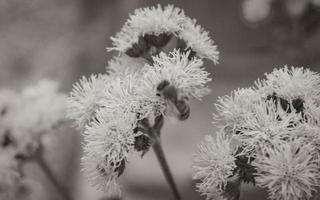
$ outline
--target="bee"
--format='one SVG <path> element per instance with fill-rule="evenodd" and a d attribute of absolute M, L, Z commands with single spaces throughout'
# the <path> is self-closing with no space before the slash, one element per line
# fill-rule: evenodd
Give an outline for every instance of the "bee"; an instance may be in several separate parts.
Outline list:
<path fill-rule="evenodd" d="M 158 96 L 162 96 L 164 99 L 168 100 L 169 105 L 172 104 L 173 104 L 174 109 L 173 110 L 178 112 L 178 117 L 180 120 L 184 120 L 188 118 L 190 114 L 190 108 L 188 102 L 188 98 L 179 96 L 177 89 L 172 85 L 171 85 L 169 81 L 165 80 L 161 82 L 160 82 L 157 87 L 157 94 Z"/>
<path fill-rule="evenodd" d="M 173 86 L 171 85 L 169 81 L 165 80 L 161 82 L 160 82 L 157 87 L 157 95 L 160 96 L 164 97 L 165 99 L 169 100 L 173 103 L 174 103 L 178 100 L 178 96 L 177 89 Z"/>

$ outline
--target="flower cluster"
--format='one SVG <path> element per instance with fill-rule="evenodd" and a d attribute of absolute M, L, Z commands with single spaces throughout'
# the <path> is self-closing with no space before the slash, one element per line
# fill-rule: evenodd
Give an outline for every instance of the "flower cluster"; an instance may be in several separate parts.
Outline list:
<path fill-rule="evenodd" d="M 294 199 L 310 199 L 320 182 L 320 158 L 319 143 L 320 139 L 319 112 L 320 107 L 319 100 L 320 75 L 307 69 L 290 67 L 285 66 L 265 75 L 265 79 L 257 80 L 254 87 L 236 90 L 230 95 L 220 97 L 216 106 L 217 111 L 214 115 L 214 121 L 221 131 L 217 132 L 217 139 L 211 142 L 210 149 L 199 146 L 199 152 L 195 158 L 195 167 L 197 171 L 194 178 L 202 180 L 198 190 L 209 197 L 210 189 L 215 188 L 223 193 L 224 189 L 219 184 L 223 176 L 224 184 L 228 185 L 228 178 L 237 177 L 243 182 L 250 182 L 268 190 L 271 199 L 281 200 Z M 228 158 L 222 153 L 221 146 L 228 153 Z M 227 136 L 226 144 L 220 141 Z M 228 146 L 235 149 L 227 151 Z M 199 163 L 199 159 L 205 160 Z M 221 155 L 223 158 L 216 157 Z"/>
<path fill-rule="evenodd" d="M 27 157 L 32 155 L 39 145 L 42 135 L 50 133 L 62 123 L 65 119 L 65 105 L 66 95 L 58 92 L 58 85 L 55 81 L 43 80 L 36 85 L 27 87 L 19 93 L 11 91 L 4 90 L 0 92 L 0 104 L 1 116 L 0 120 L 2 148 L 13 147 L 20 154 Z"/>
<path fill-rule="evenodd" d="M 19 93 L 8 90 L 4 90 L 0 91 L 0 166 L 0 184 L 1 190 L 0 195 L 1 199 L 28 199 L 29 193 L 25 194 L 34 184 L 28 179 L 23 176 L 22 169 L 24 162 L 34 158 L 40 153 L 42 145 L 42 139 L 43 135 L 52 133 L 65 119 L 65 107 L 66 95 L 58 92 L 58 85 L 55 81 L 43 80 L 36 85 L 27 87 Z"/>
<path fill-rule="evenodd" d="M 124 25 L 121 30 L 116 36 L 111 38 L 113 42 L 114 47 L 108 49 L 111 50 L 115 50 L 121 53 L 125 53 L 131 57 L 144 57 L 149 54 L 155 55 L 161 52 L 162 48 L 168 44 L 174 35 L 178 40 L 177 47 L 183 51 L 191 51 L 190 58 L 194 56 L 210 59 L 215 63 L 218 63 L 219 53 L 213 40 L 209 37 L 209 33 L 203 29 L 200 25 L 196 24 L 196 20 L 186 16 L 183 10 L 176 8 L 171 5 L 169 5 L 163 8 L 159 5 L 156 7 L 144 8 L 135 10 L 134 14 L 130 15 L 129 19 Z"/>
<path fill-rule="evenodd" d="M 236 167 L 235 160 L 235 156 L 234 148 L 230 144 L 230 139 L 225 137 L 225 134 L 220 133 L 216 139 L 211 136 L 206 136 L 203 142 L 198 145 L 198 150 L 194 156 L 194 167 L 193 179 L 201 179 L 201 183 L 196 184 L 198 189 L 203 195 L 207 195 L 208 199 L 212 199 L 223 198 L 223 190 L 225 190 L 228 182 L 238 177 L 233 177 L 233 172 Z"/>
<path fill-rule="evenodd" d="M 217 63 L 218 59 L 218 52 L 213 42 L 205 31 L 193 20 L 185 16 L 183 11 L 170 5 L 163 8 L 159 5 L 155 7 L 137 9 L 130 17 L 121 30 L 115 37 L 111 37 L 114 47 L 108 49 L 120 51 L 120 55 L 109 62 L 105 74 L 93 75 L 89 78 L 83 78 L 75 84 L 68 100 L 68 116 L 75 121 L 75 125 L 80 129 L 84 137 L 84 155 L 82 159 L 83 171 L 92 184 L 105 191 L 110 195 L 116 195 L 120 193 L 119 186 L 115 180 L 123 173 L 131 156 L 138 153 L 144 155 L 153 143 L 154 138 L 150 137 L 149 131 L 153 128 L 162 126 L 164 116 L 169 116 L 173 115 L 181 120 L 189 118 L 190 111 L 188 100 L 192 97 L 200 99 L 210 92 L 206 85 L 211 79 L 208 72 L 204 69 L 202 58 L 208 58 Z M 179 45 L 183 39 L 185 44 L 183 48 L 178 47 L 167 54 L 161 50 L 169 42 L 172 36 L 179 38 Z"/>

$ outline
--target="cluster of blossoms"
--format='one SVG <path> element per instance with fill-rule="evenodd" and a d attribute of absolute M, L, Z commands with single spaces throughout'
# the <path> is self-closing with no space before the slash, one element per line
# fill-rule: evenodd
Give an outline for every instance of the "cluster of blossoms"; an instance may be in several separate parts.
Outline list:
<path fill-rule="evenodd" d="M 239 195 L 239 187 L 241 182 L 250 183 L 268 189 L 270 199 L 281 200 L 289 200 L 310 199 L 320 184 L 320 142 L 320 114 L 320 75 L 307 69 L 284 66 L 266 75 L 265 79 L 257 80 L 254 87 L 235 90 L 231 95 L 220 97 L 216 106 L 217 111 L 214 115 L 214 121 L 219 130 L 214 138 L 208 135 L 195 154 L 194 165 L 194 178 L 202 180 L 197 186 L 199 190 L 210 199 L 219 196 L 228 200 L 226 192 L 231 185 L 235 186 L 233 190 L 235 195 Z"/>
<path fill-rule="evenodd" d="M 289 17 L 296 18 L 302 17 L 305 13 L 312 11 L 310 10 L 315 10 L 319 9 L 320 5 L 320 1 L 318 0 L 243 0 L 242 7 L 243 18 L 249 22 L 255 23 L 264 20 L 271 15 L 273 10 L 275 10 L 280 6 L 284 8 L 283 10 L 284 10 Z"/>
<path fill-rule="evenodd" d="M 7 197 L 2 199 L 19 199 L 16 195 L 20 195 L 25 193 L 16 191 L 26 189 L 30 184 L 30 180 L 24 178 L 22 170 L 23 165 L 26 161 L 35 159 L 42 150 L 42 139 L 43 135 L 53 132 L 64 120 L 66 95 L 58 92 L 58 84 L 52 81 L 44 80 L 35 85 L 27 87 L 20 93 L 9 90 L 0 90 L 0 97 L 0 167 L 0 185 L 1 189 L 0 193 L 0 197 Z M 23 195 L 20 197 L 27 198 L 27 197 Z"/>
<path fill-rule="evenodd" d="M 204 70 L 202 58 L 207 58 L 218 64 L 219 52 L 205 30 L 196 24 L 195 20 L 186 17 L 183 11 L 170 5 L 163 8 L 159 5 L 155 7 L 138 9 L 132 14 L 121 30 L 116 36 L 111 38 L 114 46 L 108 49 L 118 51 L 120 55 L 109 61 L 105 74 L 93 75 L 88 78 L 83 78 L 75 84 L 68 100 L 68 116 L 75 121 L 76 126 L 80 129 L 84 137 L 84 155 L 82 159 L 83 171 L 93 185 L 111 195 L 120 195 L 120 188 L 116 179 L 123 173 L 130 156 L 139 154 L 144 155 L 152 145 L 155 139 L 150 136 L 150 131 L 161 128 L 164 117 L 172 115 L 182 120 L 186 120 L 191 112 L 187 101 L 192 97 L 199 99 L 208 94 L 209 90 L 207 84 L 211 79 L 208 72 Z M 163 50 L 175 35 L 178 46 L 167 54 Z M 153 122 L 152 127 L 149 122 Z"/>

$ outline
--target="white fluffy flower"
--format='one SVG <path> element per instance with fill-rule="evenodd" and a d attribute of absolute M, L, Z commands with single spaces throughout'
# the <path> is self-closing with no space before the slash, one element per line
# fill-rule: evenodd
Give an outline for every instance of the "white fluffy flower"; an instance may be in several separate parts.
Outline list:
<path fill-rule="evenodd" d="M 74 84 L 73 89 L 67 101 L 67 107 L 68 111 L 67 116 L 72 119 L 76 121 L 77 128 L 83 129 L 87 123 L 91 120 L 95 113 L 101 106 L 99 103 L 104 94 L 102 91 L 104 90 L 106 82 L 108 82 L 109 77 L 105 75 L 93 75 L 89 78 L 83 77 L 80 81 Z"/>
<path fill-rule="evenodd" d="M 242 6 L 242 11 L 244 19 L 248 21 L 249 22 L 254 22 L 252 23 L 258 22 L 263 20 L 269 16 L 271 12 L 271 4 L 272 0 L 244 0 Z"/>
<path fill-rule="evenodd" d="M 264 90 L 266 94 L 272 95 L 273 91 L 279 97 L 283 98 L 287 100 L 293 100 L 299 98 L 303 100 L 307 99 L 312 100 L 319 101 L 320 95 L 320 75 L 317 73 L 305 68 L 297 68 L 293 67 L 289 68 L 286 66 L 278 69 L 274 69 L 272 73 L 265 73 L 266 78 L 262 81 L 258 80 L 255 85 L 261 90 Z"/>
<path fill-rule="evenodd" d="M 257 167 L 257 175 L 256 179 L 257 185 L 268 189 L 269 193 L 271 199 L 280 200 L 295 200 L 308 199 L 310 198 L 315 187 L 319 185 L 319 164 L 318 166 L 319 161 L 314 159 L 313 155 L 313 147 L 309 144 L 296 140 L 268 150 L 267 155 L 258 157 L 254 162 L 253 165 Z"/>
<path fill-rule="evenodd" d="M 190 47 L 192 51 L 195 52 L 196 56 L 200 57 L 201 58 L 206 58 L 211 60 L 216 64 L 218 64 L 219 56 L 219 52 L 217 49 L 217 47 L 214 42 L 210 37 L 208 32 L 203 29 L 200 25 L 196 24 L 196 20 L 194 18 L 193 20 L 188 18 L 185 23 L 184 27 L 179 33 L 178 37 L 183 40 L 186 44 L 186 48 Z"/>
<path fill-rule="evenodd" d="M 200 179 L 201 182 L 197 184 L 197 188 L 203 195 L 207 195 L 209 200 L 211 196 L 221 195 L 227 184 L 233 177 L 232 177 L 234 169 L 236 168 L 234 150 L 230 144 L 230 139 L 223 137 L 222 133 L 218 133 L 216 140 L 211 136 L 206 136 L 204 141 L 198 145 L 198 149 L 194 156 L 194 163 L 193 168 L 194 172 L 193 175 L 193 179 Z"/>
<path fill-rule="evenodd" d="M 122 112 L 124 115 L 134 113 L 138 119 L 146 118 L 154 114 L 161 113 L 164 108 L 163 102 L 156 96 L 156 90 L 153 95 L 148 96 L 143 93 L 145 91 L 140 87 L 144 87 L 142 85 L 144 79 L 139 77 L 141 73 L 134 73 L 132 74 L 127 74 L 123 76 L 118 77 L 114 77 L 113 81 L 106 84 L 104 90 L 99 92 L 103 93 L 103 97 L 100 102 L 103 107 L 115 110 L 118 112 Z"/>
<path fill-rule="evenodd" d="M 135 10 L 134 14 L 130 16 L 129 20 L 124 25 L 119 33 L 117 33 L 115 37 L 111 37 L 114 47 L 107 49 L 112 50 L 116 50 L 122 53 L 126 53 L 131 56 L 136 57 L 142 56 L 144 54 L 149 51 L 155 51 L 149 49 L 153 46 L 158 47 L 164 47 L 170 40 L 172 36 L 175 36 L 183 42 L 178 48 L 185 48 L 182 50 L 191 50 L 197 56 L 201 58 L 206 58 L 211 60 L 216 64 L 218 63 L 219 53 L 214 42 L 210 37 L 208 32 L 204 30 L 201 26 L 196 24 L 196 20 L 188 18 L 180 8 L 174 8 L 171 4 L 163 8 L 159 5 L 157 7 L 143 8 Z"/>
<path fill-rule="evenodd" d="M 244 148 L 248 152 L 253 152 L 262 155 L 269 149 L 290 138 L 296 136 L 295 134 L 298 130 L 301 118 L 301 115 L 297 113 L 286 113 L 283 109 L 279 109 L 279 106 L 272 101 L 263 100 L 259 102 L 252 105 L 252 113 L 248 112 L 244 117 L 244 119 L 237 129 L 238 133 L 238 137 L 243 144 L 245 144 Z M 274 141 L 278 141 L 280 143 L 274 143 Z"/>
<path fill-rule="evenodd" d="M 108 49 L 112 50 L 116 50 L 120 52 L 125 52 L 135 44 L 137 44 L 140 36 L 144 36 L 148 34 L 158 36 L 161 34 L 175 34 L 181 30 L 181 27 L 185 20 L 185 16 L 183 11 L 170 5 L 163 8 L 159 5 L 156 7 L 149 7 L 137 9 L 134 12 L 129 18 L 119 33 L 117 33 L 115 37 L 111 37 L 114 47 Z"/>
<path fill-rule="evenodd" d="M 16 150 L 20 153 L 29 154 L 39 148 L 39 144 L 42 135 L 50 132 L 65 120 L 66 95 L 58 92 L 58 85 L 55 81 L 43 80 L 36 85 L 27 87 L 23 90 L 21 94 L 16 96 L 19 100 L 15 107 L 8 112 L 10 116 L 4 133 L 10 133 L 10 137 L 12 137 L 17 144 Z"/>
<path fill-rule="evenodd" d="M 145 83 L 144 87 L 153 93 L 157 92 L 157 86 L 164 80 L 168 81 L 171 85 L 175 87 L 180 95 L 187 97 L 194 97 L 200 99 L 204 96 L 208 94 L 210 91 L 206 84 L 212 79 L 208 77 L 210 75 L 203 67 L 203 62 L 200 58 L 195 58 L 191 60 L 188 59 L 189 52 L 185 53 L 181 53 L 179 50 L 175 50 L 168 55 L 161 52 L 159 56 L 154 57 L 154 62 L 153 66 L 150 66 L 145 73 L 144 80 L 145 78 Z"/>
<path fill-rule="evenodd" d="M 19 113 L 15 113 L 18 115 L 15 120 L 16 125 L 22 125 L 20 127 L 23 131 L 37 133 L 49 131 L 63 121 L 65 116 L 66 100 L 66 95 L 58 91 L 59 86 L 57 82 L 53 81 L 46 80 L 42 80 L 34 86 L 29 86 L 22 91 L 22 105 L 20 108 Z"/>
<path fill-rule="evenodd" d="M 253 104 L 261 100 L 261 95 L 255 90 L 251 88 L 243 88 L 232 91 L 231 95 L 226 95 L 218 98 L 217 102 L 215 105 L 217 112 L 213 114 L 214 123 L 220 126 L 219 123 L 220 123 L 222 127 L 229 127 L 233 130 L 240 125 L 245 119 L 245 115 L 251 112 Z"/>
<path fill-rule="evenodd" d="M 115 189 L 116 184 L 115 180 L 123 171 L 125 166 L 125 162 L 129 159 L 129 155 L 134 152 L 134 138 L 139 134 L 134 132 L 134 129 L 137 121 L 134 113 L 123 114 L 121 111 L 117 112 L 104 107 L 98 111 L 96 115 L 96 119 L 87 127 L 84 133 L 85 146 L 84 147 L 85 155 L 82 160 L 84 172 L 92 184 L 98 186 L 98 188 L 109 191 Z"/>
<path fill-rule="evenodd" d="M 122 55 L 117 57 L 116 57 L 111 60 L 108 62 L 108 66 L 106 68 L 107 73 L 110 73 L 111 76 L 121 76 L 125 74 L 131 74 L 141 71 L 145 64 L 146 64 L 144 59 L 140 58 L 133 58 L 126 55 Z"/>

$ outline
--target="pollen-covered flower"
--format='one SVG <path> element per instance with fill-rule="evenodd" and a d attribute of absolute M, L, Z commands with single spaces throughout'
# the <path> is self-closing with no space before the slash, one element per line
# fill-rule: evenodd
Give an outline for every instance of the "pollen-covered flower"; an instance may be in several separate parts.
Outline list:
<path fill-rule="evenodd" d="M 200 100 L 203 96 L 207 95 L 210 91 L 206 84 L 212 79 L 208 77 L 210 74 L 204 69 L 202 60 L 197 58 L 190 60 L 188 58 L 190 52 L 185 53 L 175 50 L 168 55 L 162 52 L 159 56 L 154 57 L 154 64 L 148 68 L 144 76 L 145 80 L 145 84 L 149 91 L 156 91 L 159 84 L 163 81 L 168 81 L 170 85 L 174 86 L 177 90 L 180 95 L 188 98 L 190 97 L 194 97 Z"/>
<path fill-rule="evenodd" d="M 125 168 L 125 166 L 130 154 L 134 153 L 134 145 L 135 137 L 141 133 L 135 133 L 134 128 L 136 127 L 137 119 L 135 113 L 131 113 L 123 114 L 120 110 L 118 112 L 108 108 L 102 108 L 97 113 L 94 121 L 88 126 L 84 132 L 84 136 L 85 144 L 84 149 L 85 155 L 82 160 L 83 168 L 85 174 L 93 185 L 97 186 L 100 189 L 108 191 L 113 190 L 117 187 L 116 178 L 122 174 Z"/>
<path fill-rule="evenodd" d="M 225 189 L 228 182 L 234 179 L 233 172 L 236 167 L 235 160 L 235 151 L 231 144 L 231 139 L 224 136 L 224 134 L 219 132 L 216 139 L 211 136 L 206 136 L 204 141 L 198 145 L 198 148 L 194 156 L 193 175 L 193 179 L 199 179 L 201 182 L 197 184 L 197 188 L 203 195 L 207 195 L 207 199 L 211 199 L 212 196 L 216 196 L 216 194 L 222 194 Z"/>
<path fill-rule="evenodd" d="M 115 37 L 111 37 L 114 47 L 108 49 L 111 50 L 116 50 L 120 52 L 124 52 L 133 57 L 137 57 L 141 55 L 145 51 L 149 51 L 150 45 L 154 46 L 159 47 L 166 45 L 171 38 L 172 35 L 176 35 L 181 29 L 184 22 L 186 18 L 183 11 L 170 5 L 163 8 L 159 5 L 156 7 L 151 7 L 141 8 L 134 11 L 134 14 L 130 15 L 129 19 L 124 25 L 119 33 L 117 33 Z"/>
<path fill-rule="evenodd" d="M 319 160 L 316 160 L 313 156 L 314 150 L 311 145 L 299 140 L 289 141 L 285 144 L 268 149 L 267 153 L 266 155 L 257 157 L 253 164 L 253 165 L 257 167 L 257 175 L 256 179 L 257 185 L 268 189 L 269 193 L 271 199 L 280 200 L 293 200 L 310 199 L 312 193 L 319 184 Z"/>
<path fill-rule="evenodd" d="M 185 23 L 183 28 L 179 33 L 178 37 L 182 40 L 178 46 L 180 49 L 186 51 L 191 50 L 191 52 L 189 56 L 197 56 L 201 58 L 206 58 L 211 60 L 216 64 L 218 64 L 219 56 L 219 52 L 217 49 L 217 47 L 214 42 L 210 37 L 208 32 L 203 29 L 200 25 L 196 24 L 196 20 L 188 18 Z"/>
<path fill-rule="evenodd" d="M 105 84 L 108 81 L 109 77 L 105 75 L 93 75 L 89 78 L 83 77 L 80 81 L 74 84 L 73 89 L 67 101 L 68 117 L 76 121 L 77 128 L 83 129 L 88 122 L 93 118 L 95 113 L 101 106 L 99 103 L 103 96 L 104 95 L 102 91 L 104 90 Z"/>

